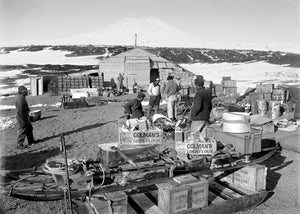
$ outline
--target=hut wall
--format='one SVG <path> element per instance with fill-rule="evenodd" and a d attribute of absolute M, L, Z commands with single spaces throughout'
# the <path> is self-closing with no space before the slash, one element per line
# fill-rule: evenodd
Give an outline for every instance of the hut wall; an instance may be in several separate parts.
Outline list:
<path fill-rule="evenodd" d="M 126 61 L 124 65 L 124 73 L 126 78 L 128 78 L 128 86 L 130 87 L 134 84 L 134 80 L 136 81 L 138 85 L 142 86 L 146 86 L 149 85 L 150 81 L 150 69 L 151 71 L 150 64 L 150 60 L 148 59 L 126 59 Z"/>

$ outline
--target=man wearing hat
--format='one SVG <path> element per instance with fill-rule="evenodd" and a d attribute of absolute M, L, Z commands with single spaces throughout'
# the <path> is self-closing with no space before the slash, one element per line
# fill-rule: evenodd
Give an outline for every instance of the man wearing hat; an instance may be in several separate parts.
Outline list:
<path fill-rule="evenodd" d="M 159 107 L 161 99 L 161 94 L 160 79 L 158 78 L 156 78 L 154 82 L 150 83 L 148 90 L 149 96 L 150 94 L 149 105 L 147 114 L 147 118 L 149 119 L 151 114 L 152 109 L 154 108 L 155 112 L 155 114 L 159 113 Z"/>
<path fill-rule="evenodd" d="M 211 94 L 204 86 L 204 80 L 202 75 L 197 75 L 195 80 L 196 92 L 193 102 L 192 108 L 191 111 L 191 121 L 192 121 L 190 130 L 193 134 L 194 133 L 200 132 L 203 137 L 206 137 L 206 130 L 210 117 L 210 113 L 212 109 Z"/>
<path fill-rule="evenodd" d="M 27 136 L 28 144 L 31 145 L 35 143 L 35 141 L 33 135 L 33 128 L 29 119 L 29 112 L 30 110 L 27 103 L 26 98 L 26 97 L 28 93 L 27 88 L 24 86 L 19 86 L 18 89 L 18 93 L 15 104 L 16 108 L 16 118 L 18 123 L 18 127 L 17 148 L 21 149 L 26 147 L 24 144 L 25 139 Z"/>
<path fill-rule="evenodd" d="M 137 98 L 130 100 L 124 105 L 125 115 L 126 115 L 126 119 L 132 119 L 136 118 L 138 119 L 144 116 L 143 108 L 141 103 L 143 100 L 145 96 L 145 94 L 141 92 L 139 92 L 137 96 Z"/>

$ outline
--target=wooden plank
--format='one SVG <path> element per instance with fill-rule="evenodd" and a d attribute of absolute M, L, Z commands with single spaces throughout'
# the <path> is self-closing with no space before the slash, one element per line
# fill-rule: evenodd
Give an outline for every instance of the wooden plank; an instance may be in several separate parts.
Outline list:
<path fill-rule="evenodd" d="M 136 213 L 154 214 L 163 214 L 163 212 L 144 194 L 136 194 L 128 196 L 128 203 L 138 212 Z M 129 199 L 130 198 L 132 199 Z"/>
<path fill-rule="evenodd" d="M 234 184 L 230 184 L 226 182 L 216 181 L 214 182 L 220 183 L 224 186 L 225 186 L 230 189 L 242 195 L 251 195 L 255 193 L 255 192 L 239 187 L 235 186 Z"/>
<path fill-rule="evenodd" d="M 211 204 L 207 207 L 206 207 L 196 210 L 185 212 L 185 214 L 214 214 L 219 213 L 226 214 L 233 213 L 247 209 L 247 210 L 252 208 L 258 205 L 264 201 L 268 194 L 268 192 L 266 191 L 262 191 L 253 194 L 249 196 L 248 195 L 243 197 L 233 199 L 224 201 L 224 202 L 213 204 Z"/>
<path fill-rule="evenodd" d="M 232 199 L 241 197 L 243 195 L 241 195 L 226 187 L 214 181 L 210 181 L 209 189 L 213 192 L 217 194 L 219 193 L 221 197 L 222 197 L 226 199 Z"/>
<path fill-rule="evenodd" d="M 226 202 L 226 200 L 220 197 L 216 194 L 210 191 L 208 193 L 208 202 L 209 206 L 211 204 L 216 204 L 223 203 L 225 200 Z"/>

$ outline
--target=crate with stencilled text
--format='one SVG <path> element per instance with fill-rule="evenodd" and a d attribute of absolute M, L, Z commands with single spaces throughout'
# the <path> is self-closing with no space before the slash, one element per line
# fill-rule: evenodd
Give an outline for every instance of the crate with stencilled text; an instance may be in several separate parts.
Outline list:
<path fill-rule="evenodd" d="M 158 206 L 160 210 L 167 214 L 178 214 L 208 206 L 208 189 L 209 183 L 207 179 L 202 177 L 199 179 L 185 177 L 183 179 L 176 177 L 173 180 L 167 183 L 158 184 Z"/>
<path fill-rule="evenodd" d="M 217 142 L 212 138 L 200 136 L 202 135 L 198 133 L 192 133 L 188 131 L 182 132 L 181 134 L 178 130 L 175 134 L 175 148 L 177 155 L 178 158 L 187 162 L 191 160 L 201 159 L 206 155 L 212 155 L 217 149 Z"/>
<path fill-rule="evenodd" d="M 93 212 L 94 213 L 98 213 L 117 214 L 127 214 L 128 198 L 125 192 L 121 191 L 115 191 L 117 192 L 113 192 L 105 193 L 104 195 L 107 200 L 100 199 L 93 197 L 90 198 L 89 203 L 92 208 Z"/>
<path fill-rule="evenodd" d="M 164 140 L 164 136 L 163 131 L 154 130 L 142 131 L 127 131 L 119 130 L 119 145 L 138 145 L 157 144 L 162 144 Z"/>
<path fill-rule="evenodd" d="M 247 166 L 225 176 L 224 175 L 223 177 L 221 172 L 214 173 L 214 177 L 219 177 L 219 179 L 233 185 L 234 186 L 242 188 L 251 191 L 255 192 L 259 191 L 264 190 L 266 189 L 266 185 L 267 167 L 263 165 L 258 164 L 254 164 L 254 165 Z"/>

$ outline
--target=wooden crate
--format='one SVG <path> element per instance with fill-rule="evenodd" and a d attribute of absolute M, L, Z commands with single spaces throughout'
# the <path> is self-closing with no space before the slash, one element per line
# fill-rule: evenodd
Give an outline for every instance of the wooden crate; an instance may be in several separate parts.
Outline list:
<path fill-rule="evenodd" d="M 262 136 L 263 135 L 271 134 L 275 132 L 275 126 L 273 121 L 260 125 L 251 125 L 251 127 L 258 130 L 262 132 Z"/>
<path fill-rule="evenodd" d="M 180 184 L 173 180 L 173 181 L 166 183 L 158 184 L 158 208 L 162 211 L 167 214 L 175 214 L 182 213 L 186 211 L 204 207 L 208 206 L 208 180 L 204 178 L 200 178 L 202 179 L 196 181 L 186 182 Z"/>
<path fill-rule="evenodd" d="M 266 189 L 266 183 L 267 169 L 264 165 L 256 164 L 254 165 L 248 166 L 233 172 L 230 174 L 223 176 L 222 174 L 224 173 L 220 172 L 214 173 L 214 177 L 219 177 L 220 180 L 227 183 L 239 188 L 239 187 L 250 191 L 256 192 L 261 191 Z"/>
<path fill-rule="evenodd" d="M 236 80 L 225 80 L 220 83 L 224 86 L 222 87 L 236 87 Z"/>
<path fill-rule="evenodd" d="M 262 134 L 261 132 L 254 129 L 253 128 L 254 133 L 232 133 L 224 132 L 221 127 L 215 126 L 208 126 L 207 131 L 208 137 L 213 137 L 215 140 L 220 142 L 225 145 L 228 144 L 232 144 L 236 150 L 237 151 L 243 154 L 250 154 L 258 152 L 261 152 L 261 144 Z"/>
<path fill-rule="evenodd" d="M 229 76 L 223 76 L 222 79 L 222 81 L 231 80 L 231 77 Z"/>
<path fill-rule="evenodd" d="M 122 191 L 118 191 L 114 192 L 111 192 L 104 194 L 104 197 L 108 200 L 102 200 L 95 198 L 90 197 L 90 203 L 89 203 L 94 213 L 98 213 L 117 214 L 127 214 L 127 206 L 128 202 L 127 198 L 128 198 L 126 193 Z"/>
<path fill-rule="evenodd" d="M 257 84 L 256 86 L 256 90 L 254 90 L 258 93 L 272 93 L 274 89 L 274 84 Z"/>
<path fill-rule="evenodd" d="M 237 87 L 224 87 L 223 90 L 225 95 L 236 95 L 237 93 Z"/>
<path fill-rule="evenodd" d="M 272 101 L 272 93 L 264 93 L 263 96 L 264 96 L 264 100 L 270 101 L 271 99 Z"/>

